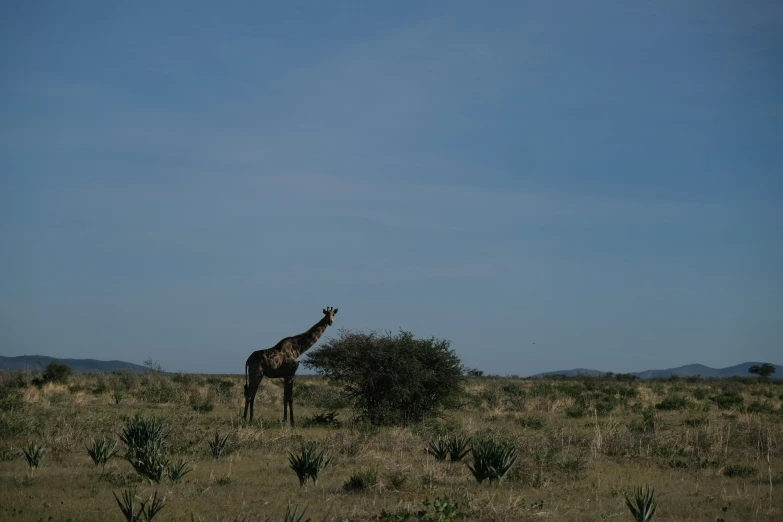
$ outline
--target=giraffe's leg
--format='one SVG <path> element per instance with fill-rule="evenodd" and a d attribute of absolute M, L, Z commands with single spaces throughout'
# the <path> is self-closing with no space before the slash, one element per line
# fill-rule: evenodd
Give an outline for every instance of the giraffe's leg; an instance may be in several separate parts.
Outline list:
<path fill-rule="evenodd" d="M 289 409 L 290 411 L 291 421 L 291 425 L 293 428 L 294 421 L 293 406 L 292 402 L 293 382 L 293 377 L 286 377 L 284 381 L 284 416 L 283 423 L 285 424 L 287 420 L 287 415 Z"/>
<path fill-rule="evenodd" d="M 288 382 L 288 378 L 284 378 L 284 395 L 283 399 L 284 407 L 284 412 L 283 425 L 285 425 L 287 421 L 288 405 L 287 398 Z"/>
<path fill-rule="evenodd" d="M 249 383 L 245 390 L 245 401 L 244 420 L 247 420 L 248 408 L 250 413 L 250 421 L 252 422 L 254 414 L 254 403 L 256 394 L 263 376 L 260 374 L 253 373 L 249 375 Z"/>

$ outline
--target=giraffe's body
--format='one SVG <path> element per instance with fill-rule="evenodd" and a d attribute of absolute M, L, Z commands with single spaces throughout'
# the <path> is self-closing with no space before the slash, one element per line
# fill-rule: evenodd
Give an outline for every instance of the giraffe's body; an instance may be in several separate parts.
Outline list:
<path fill-rule="evenodd" d="M 317 342 L 324 332 L 333 322 L 337 309 L 327 308 L 323 310 L 324 317 L 307 331 L 296 336 L 284 338 L 271 348 L 253 352 L 246 361 L 245 370 L 246 374 L 244 419 L 247 420 L 249 407 L 251 422 L 254 414 L 254 402 L 257 391 L 263 377 L 284 379 L 284 424 L 287 420 L 289 408 L 291 413 L 291 425 L 294 426 L 294 420 L 292 398 L 293 380 L 299 365 L 298 357 Z"/>

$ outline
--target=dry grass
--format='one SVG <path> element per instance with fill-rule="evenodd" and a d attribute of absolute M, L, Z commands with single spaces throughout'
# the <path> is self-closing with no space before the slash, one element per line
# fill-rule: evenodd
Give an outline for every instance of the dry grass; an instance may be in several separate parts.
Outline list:
<path fill-rule="evenodd" d="M 240 377 L 89 374 L 72 376 L 68 384 L 31 385 L 32 376 L 0 373 L 0 520 L 121 520 L 113 493 L 135 484 L 142 500 L 157 490 L 167 504 L 156 520 L 282 520 L 289 503 L 307 507 L 312 521 L 378 520 L 382 511 L 421 510 L 423 501 L 447 496 L 458 504 L 461 520 L 631 520 L 621 494 L 645 483 L 655 488 L 659 505 L 655 520 L 783 520 L 782 385 L 751 380 L 623 382 L 591 380 L 537 381 L 521 379 L 473 378 L 468 381 L 462 407 L 426 424 L 400 428 L 374 428 L 350 422 L 351 410 L 339 409 L 340 426 L 306 425 L 314 414 L 334 411 L 336 391 L 316 377 L 299 377 L 295 394 L 298 428 L 282 427 L 282 389 L 276 381 L 264 382 L 255 405 L 263 423 L 241 424 L 242 381 Z M 172 429 L 170 443 L 175 459 L 183 457 L 192 469 L 179 484 L 148 485 L 122 458 L 111 459 L 104 473 L 91 462 L 84 445 L 94 438 L 116 439 L 126 419 L 136 413 L 164 417 Z M 477 485 L 464 463 L 436 462 L 426 451 L 428 441 L 446 434 L 501 438 L 516 445 L 518 458 L 505 483 Z M 297 451 L 302 441 L 317 441 L 334 459 L 317 483 L 302 488 L 288 465 L 287 451 Z M 31 474 L 19 450 L 30 441 L 46 445 L 43 465 Z M 375 469 L 379 482 L 364 491 L 348 491 L 342 487 L 352 474 Z M 213 459 L 207 443 L 216 432 L 231 435 L 225 456 Z M 657 408 L 668 397 L 686 397 L 686 403 L 673 410 Z M 719 407 L 715 398 L 723 392 L 724 407 Z"/>

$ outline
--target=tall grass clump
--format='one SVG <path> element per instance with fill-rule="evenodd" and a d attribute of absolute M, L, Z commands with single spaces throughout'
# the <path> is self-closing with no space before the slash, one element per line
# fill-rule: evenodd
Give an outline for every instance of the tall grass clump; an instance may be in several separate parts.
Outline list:
<path fill-rule="evenodd" d="M 296 474 L 299 479 L 300 486 L 304 486 L 308 479 L 312 479 L 314 485 L 316 484 L 319 477 L 331 461 L 332 457 L 326 458 L 322 449 L 319 454 L 316 442 L 302 442 L 301 449 L 298 455 L 289 452 L 289 463 L 291 468 Z"/>
<path fill-rule="evenodd" d="M 488 439 L 478 441 L 474 443 L 471 451 L 473 458 L 473 466 L 466 464 L 478 483 L 482 483 L 485 480 L 502 482 L 508 473 L 516 459 L 516 449 L 513 445 Z"/>

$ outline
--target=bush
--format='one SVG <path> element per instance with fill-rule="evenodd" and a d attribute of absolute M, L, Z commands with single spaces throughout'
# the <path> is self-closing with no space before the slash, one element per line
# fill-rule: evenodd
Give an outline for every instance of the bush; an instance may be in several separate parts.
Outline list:
<path fill-rule="evenodd" d="M 744 404 L 744 399 L 737 391 L 726 391 L 712 398 L 719 408 L 725 409 L 741 408 Z"/>
<path fill-rule="evenodd" d="M 304 363 L 306 367 L 315 369 L 318 373 L 344 385 L 344 393 L 351 401 L 358 416 L 376 425 L 407 425 L 421 421 L 448 406 L 454 406 L 462 391 L 463 369 L 459 359 L 450 347 L 450 341 L 431 339 L 415 339 L 413 334 L 401 330 L 399 335 L 345 331 L 341 330 L 338 339 L 332 339 L 309 355 Z"/>
<path fill-rule="evenodd" d="M 346 491 L 363 491 L 377 485 L 377 472 L 373 469 L 367 469 L 369 470 L 353 473 L 344 484 L 343 487 Z"/>
<path fill-rule="evenodd" d="M 22 392 L 18 389 L 6 388 L 0 388 L 0 411 L 5 412 L 18 412 L 23 410 L 25 403 Z"/>
<path fill-rule="evenodd" d="M 766 401 L 763 402 L 759 401 L 754 401 L 747 405 L 747 413 L 767 413 L 771 414 L 776 412 L 776 410 L 772 404 Z"/>
<path fill-rule="evenodd" d="M 662 401 L 656 405 L 656 409 L 671 411 L 676 410 L 680 410 L 686 408 L 689 404 L 688 400 L 682 396 L 676 395 L 669 395 Z"/>
<path fill-rule="evenodd" d="M 694 397 L 698 400 L 702 400 L 708 397 L 708 390 L 703 388 L 696 388 L 692 390 L 691 391 Z"/>
<path fill-rule="evenodd" d="M 535 430 L 539 430 L 545 428 L 546 422 L 544 418 L 537 416 L 530 415 L 521 417 L 518 420 L 519 425 L 525 428 L 529 428 Z"/>
<path fill-rule="evenodd" d="M 746 478 L 754 475 L 758 473 L 757 469 L 752 466 L 740 464 L 728 464 L 723 470 L 723 474 L 727 477 Z"/>
<path fill-rule="evenodd" d="M 45 372 L 43 374 L 43 378 L 44 382 L 66 383 L 73 372 L 71 367 L 67 364 L 56 361 L 52 361 L 46 368 Z"/>

